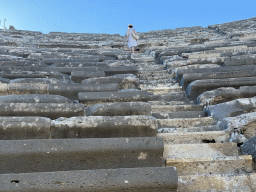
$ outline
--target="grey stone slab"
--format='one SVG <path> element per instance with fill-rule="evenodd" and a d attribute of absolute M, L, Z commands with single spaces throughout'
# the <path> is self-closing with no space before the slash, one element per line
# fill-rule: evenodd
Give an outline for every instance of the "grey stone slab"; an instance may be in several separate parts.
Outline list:
<path fill-rule="evenodd" d="M 0 82 L 3 83 L 10 83 L 10 79 L 5 78 L 1 77 L 0 78 Z"/>
<path fill-rule="evenodd" d="M 0 103 L 0 116 L 38 116 L 47 117 L 51 119 L 56 119 L 60 117 L 84 116 L 84 108 L 85 108 L 83 104 L 67 103 Z"/>
<path fill-rule="evenodd" d="M 247 113 L 256 111 L 256 97 L 252 97 L 254 98 L 248 98 L 238 99 L 231 101 L 214 105 L 211 105 L 207 107 L 206 111 L 208 115 L 213 117 L 214 119 L 221 120 L 226 117 L 232 117 L 240 115 L 244 113 Z"/>
<path fill-rule="evenodd" d="M 22 78 L 46 78 L 47 74 L 48 73 L 42 72 L 36 72 L 26 71 L 28 72 L 24 71 L 2 71 L 1 74 L 2 77 L 5 78 L 11 79 Z"/>
<path fill-rule="evenodd" d="M 104 71 L 104 68 L 100 67 L 35 67 L 31 66 L 29 67 L 11 66 L 2 66 L 0 69 L 3 71 L 25 71 L 42 72 L 57 72 L 70 75 L 72 71 L 87 71 L 89 72 Z"/>
<path fill-rule="evenodd" d="M 256 77 L 243 77 L 241 78 L 236 78 L 218 79 L 212 79 L 198 80 L 194 81 L 188 85 L 186 91 L 188 95 L 191 99 L 196 99 L 197 97 L 198 96 L 203 93 L 203 92 L 213 90 L 222 87 L 231 87 L 238 88 L 242 86 L 252 86 L 256 85 Z"/>
<path fill-rule="evenodd" d="M 67 62 L 58 62 L 51 65 L 51 67 L 107 67 L 107 64 L 100 62 L 76 62 L 71 61 Z"/>
<path fill-rule="evenodd" d="M 227 117 L 218 122 L 218 127 L 219 125 L 220 130 L 225 130 L 235 132 L 235 131 L 239 132 L 243 132 L 244 127 L 245 127 L 250 124 L 255 125 L 252 123 L 256 121 L 256 112 L 249 112 L 251 113 L 242 114 L 235 117 Z"/>
<path fill-rule="evenodd" d="M 90 78 L 103 77 L 105 76 L 105 72 L 103 71 L 92 72 L 80 71 L 74 71 L 76 72 L 71 72 L 71 81 L 72 79 L 75 83 L 76 82 L 80 83 L 82 80 Z"/>
<path fill-rule="evenodd" d="M 8 84 L 8 92 L 7 94 L 11 95 L 16 94 L 20 95 L 21 94 L 49 94 L 49 86 L 50 84 L 32 83 L 10 83 L 12 84 Z"/>
<path fill-rule="evenodd" d="M 42 60 L 42 62 L 48 65 L 51 64 L 62 62 L 99 62 L 99 58 L 95 57 L 90 57 L 92 58 L 84 59 L 65 59 L 55 58 L 57 59 L 52 58 L 50 59 L 46 58 Z"/>
<path fill-rule="evenodd" d="M 243 144 L 240 148 L 241 149 L 241 153 L 244 155 L 252 155 L 252 156 L 255 160 L 256 156 L 256 136 L 254 136 L 244 143 Z"/>
<path fill-rule="evenodd" d="M 91 192 L 104 192 L 109 191 L 114 192 L 127 191 L 142 192 L 140 191 L 155 192 L 176 192 L 178 185 L 178 175 L 175 167 L 145 167 L 141 168 L 129 168 L 107 169 L 89 170 L 69 171 L 53 172 L 9 174 L 0 174 L 0 183 L 1 187 L 0 191 L 11 192 L 17 191 L 24 192 L 32 192 L 36 191 L 41 192 L 55 192 L 59 191 L 68 192 L 73 191 L 78 192 L 82 192 L 86 191 Z"/>
<path fill-rule="evenodd" d="M 95 103 L 116 102 L 127 102 L 142 101 L 147 102 L 149 98 L 148 92 L 146 91 L 131 91 L 129 92 L 86 92 L 79 92 L 78 94 L 78 98 L 80 102 L 87 103 Z"/>
<path fill-rule="evenodd" d="M 184 74 L 201 73 L 212 73 L 223 72 L 240 71 L 251 71 L 256 70 L 256 66 L 254 65 L 244 65 L 242 66 L 229 66 L 225 67 L 211 68 L 206 68 L 188 69 L 178 69 L 177 73 L 176 74 L 176 80 L 180 81 L 183 75 Z"/>
<path fill-rule="evenodd" d="M 48 139 L 50 136 L 50 129 L 51 121 L 49 118 L 41 117 L 0 117 L 0 139 L 2 140 L 29 139 Z"/>
<path fill-rule="evenodd" d="M 106 103 L 94 105 L 90 106 L 86 108 L 86 115 L 89 116 L 121 116 L 140 115 L 151 115 L 151 106 L 149 103 L 141 102 L 120 102 L 118 103 Z"/>
<path fill-rule="evenodd" d="M 256 75 L 256 71 L 252 70 L 247 71 L 241 70 L 243 71 L 237 71 L 221 72 L 217 72 L 213 73 L 209 72 L 203 73 L 197 73 L 183 74 L 182 79 L 181 77 L 180 85 L 183 86 L 184 89 L 186 89 L 188 85 L 192 82 L 196 80 L 209 79 L 221 79 L 230 78 L 247 77 L 255 77 Z"/>
<path fill-rule="evenodd" d="M 33 61 L 27 60 L 21 61 L 17 60 L 15 61 L 8 61 L 0 62 L 0 65 L 3 66 L 31 66 L 31 65 L 39 67 L 42 66 L 46 66 L 45 64 L 39 61 Z"/>
<path fill-rule="evenodd" d="M 109 67 L 104 70 L 104 71 L 106 75 L 106 76 L 110 76 L 118 74 L 132 74 L 137 75 L 138 70 L 137 67 L 138 66 L 120 66 L 118 67 Z"/>
<path fill-rule="evenodd" d="M 73 103 L 73 101 L 69 99 L 59 95 L 54 95 L 36 94 L 33 94 L 29 95 L 12 95 L 0 96 L 0 103 Z"/>
<path fill-rule="evenodd" d="M 0 163 L 1 167 L 0 174 L 10 173 L 22 173 L 39 172 L 62 171 L 80 170 L 103 169 L 129 168 L 142 167 L 161 167 L 163 163 L 162 161 L 163 153 L 163 139 L 154 137 L 146 137 L 142 138 L 107 138 L 95 139 L 97 138 L 89 139 L 50 139 L 14 140 L 4 140 L 0 141 L 1 146 L 0 153 L 1 159 Z"/>
<path fill-rule="evenodd" d="M 74 82 L 67 79 L 60 79 L 50 78 L 52 79 L 46 78 L 20 78 L 16 79 L 12 79 L 10 82 L 11 83 L 33 83 L 48 84 L 53 84 L 68 83 L 66 84 L 74 83 Z"/>
<path fill-rule="evenodd" d="M 152 116 L 158 119 L 167 119 L 184 118 L 192 118 L 205 117 L 206 115 L 207 114 L 203 111 L 183 111 L 179 112 L 165 113 L 152 113 Z"/>
<path fill-rule="evenodd" d="M 256 63 L 256 55 L 253 55 L 249 54 L 251 55 L 246 55 L 232 56 L 231 58 L 227 59 L 224 60 L 224 65 L 227 66 L 232 66 L 247 65 L 255 65 Z"/>
<path fill-rule="evenodd" d="M 241 89 L 242 88 L 241 86 L 239 90 L 232 87 L 223 87 L 209 91 L 207 91 L 203 93 L 197 97 L 197 101 L 195 101 L 199 104 L 207 105 L 209 104 L 213 105 L 221 103 L 230 101 L 242 97 L 240 89 Z M 256 94 L 256 90 L 255 88 L 255 92 Z M 247 90 L 246 88 L 245 90 Z"/>
<path fill-rule="evenodd" d="M 97 78 L 93 78 L 82 80 L 81 84 L 82 83 L 86 84 L 99 83 L 119 83 L 123 90 L 124 89 L 129 89 L 133 88 L 137 89 L 138 88 L 140 83 L 140 79 L 135 76 L 136 75 L 130 74 L 118 74 L 116 75 L 110 76 Z"/>
<path fill-rule="evenodd" d="M 80 92 L 88 93 L 91 92 L 96 92 L 96 94 L 101 94 L 98 92 L 104 92 L 102 93 L 108 92 L 113 93 L 111 92 L 120 90 L 120 86 L 116 83 L 111 83 L 109 84 L 86 84 L 88 85 L 80 84 L 50 84 L 49 87 L 49 94 L 57 95 L 61 95 L 71 99 L 77 99 Z"/>
<path fill-rule="evenodd" d="M 184 91 L 180 91 L 182 92 L 170 93 L 164 94 L 160 94 L 152 95 L 154 94 L 149 95 L 149 101 L 164 101 L 168 102 L 173 101 L 186 101 L 187 99 L 186 92 Z"/>
<path fill-rule="evenodd" d="M 243 86 L 239 88 L 239 89 L 241 96 L 242 97 L 246 98 L 247 97 L 254 97 L 256 94 L 256 86 Z"/>
<path fill-rule="evenodd" d="M 130 137 L 149 137 L 156 136 L 158 127 L 158 120 L 151 116 L 144 116 L 139 116 L 93 116 L 83 117 L 85 116 L 66 118 L 61 118 L 51 121 L 51 138 L 91 138 Z"/>

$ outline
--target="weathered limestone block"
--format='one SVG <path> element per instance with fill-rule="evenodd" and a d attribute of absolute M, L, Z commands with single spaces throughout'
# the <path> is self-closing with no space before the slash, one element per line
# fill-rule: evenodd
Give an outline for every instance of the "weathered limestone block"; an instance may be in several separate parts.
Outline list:
<path fill-rule="evenodd" d="M 112 66 L 108 67 L 105 69 L 104 70 L 104 71 L 107 77 L 108 76 L 119 74 L 133 74 L 137 76 L 137 72 L 138 72 L 137 66 L 127 66 L 111 67 Z"/>
<path fill-rule="evenodd" d="M 222 67 L 210 68 L 206 68 L 188 69 L 179 69 L 179 70 L 175 72 L 175 76 L 176 80 L 180 81 L 183 75 L 184 74 L 201 73 L 212 73 L 225 72 L 229 72 L 234 71 L 232 72 L 239 71 L 251 71 L 256 70 L 256 66 L 254 65 L 245 65 L 243 66 L 234 66 Z"/>
<path fill-rule="evenodd" d="M 21 78 L 17 79 L 14 79 L 9 82 L 12 83 L 32 83 L 47 84 L 53 84 L 66 83 L 70 83 L 73 81 L 64 80 L 66 79 L 62 79 L 58 80 L 60 79 L 50 78 L 52 79 L 44 78 Z"/>
<path fill-rule="evenodd" d="M 168 102 L 173 101 L 182 101 L 187 100 L 186 92 L 184 91 L 179 91 L 181 92 L 176 92 L 172 93 L 172 92 L 164 94 L 153 94 L 149 95 L 149 99 L 147 100 L 152 101 L 164 101 Z"/>
<path fill-rule="evenodd" d="M 5 78 L 1 77 L 0 78 L 0 83 L 10 83 L 10 79 Z"/>
<path fill-rule="evenodd" d="M 50 138 L 50 129 L 51 121 L 49 118 L 41 117 L 0 117 L 0 139 L 3 140 L 27 139 L 46 139 Z"/>
<path fill-rule="evenodd" d="M 140 101 L 147 102 L 149 98 L 148 92 L 146 91 L 130 91 L 128 92 L 86 92 L 80 92 L 78 93 L 78 97 L 79 101 L 87 104 L 94 103 L 116 102 L 131 102 Z"/>
<path fill-rule="evenodd" d="M 222 87 L 214 90 L 208 91 L 207 91 L 203 93 L 197 97 L 197 103 L 200 104 L 205 104 L 203 105 L 211 104 L 213 105 L 225 102 L 236 99 L 241 97 L 241 94 L 240 89 L 236 89 L 232 87 Z"/>
<path fill-rule="evenodd" d="M 0 141 L 1 147 L 0 151 L 1 159 L 0 165 L 1 167 L 0 174 L 10 173 L 20 173 L 39 172 L 62 171 L 80 170 L 101 169 L 129 168 L 142 167 L 158 167 L 162 166 L 163 149 L 164 149 L 162 138 L 150 137 L 146 137 L 142 138 L 111 138 L 75 139 L 49 139 L 13 140 L 5 140 Z"/>
<path fill-rule="evenodd" d="M 120 137 L 149 137 L 156 136 L 158 127 L 158 121 L 154 117 L 148 116 L 117 116 L 111 117 L 105 116 L 94 116 L 84 117 L 80 116 L 82 117 L 60 118 L 52 121 L 51 130 L 51 137 L 54 138 L 97 138 Z"/>
<path fill-rule="evenodd" d="M 73 103 L 73 101 L 69 99 L 59 95 L 54 95 L 36 94 L 32 94 L 28 95 L 10 95 L 0 96 L 0 103 Z"/>
<path fill-rule="evenodd" d="M 176 67 L 179 67 L 191 65 L 196 64 L 222 64 L 224 61 L 225 57 L 215 57 L 211 58 L 207 58 L 197 59 L 192 59 L 177 61 L 170 61 L 172 62 L 165 61 L 164 65 L 165 63 L 167 68 L 168 69 Z"/>
<path fill-rule="evenodd" d="M 8 93 L 8 84 L 6 83 L 0 83 L 0 96 L 3 95 L 7 95 Z"/>
<path fill-rule="evenodd" d="M 96 78 L 92 78 L 83 80 L 81 83 L 87 84 L 96 83 L 119 83 L 123 90 L 124 89 L 136 89 L 138 88 L 140 83 L 140 79 L 135 76 L 136 75 L 130 74 L 119 74 L 111 76 Z"/>
<path fill-rule="evenodd" d="M 179 176 L 180 175 L 200 175 L 204 173 L 213 174 L 211 173 L 233 174 L 238 173 L 236 172 L 243 173 L 249 173 L 253 171 L 252 164 L 252 157 L 249 155 L 245 155 L 243 156 L 212 157 L 198 158 L 178 159 L 167 159 L 166 161 L 166 165 L 169 166 L 173 166 L 177 168 Z"/>
<path fill-rule="evenodd" d="M 52 64 L 51 67 L 103 67 L 103 68 L 107 67 L 107 64 L 102 62 L 75 62 L 72 61 L 68 62 L 60 62 Z"/>
<path fill-rule="evenodd" d="M 158 119 L 168 119 L 185 118 L 196 118 L 205 117 L 206 115 L 204 111 L 182 111 L 180 112 L 163 113 L 152 113 L 152 116 Z"/>
<path fill-rule="evenodd" d="M 209 174 L 205 174 L 199 175 L 195 175 L 179 176 L 178 189 L 181 191 L 191 192 L 198 191 L 225 191 L 229 190 L 234 191 L 250 191 L 256 187 L 255 182 L 256 174 L 254 173 L 242 174 L 212 174 L 214 173 Z"/>
<path fill-rule="evenodd" d="M 8 84 L 8 93 L 6 93 L 10 95 L 17 94 L 49 94 L 49 84 L 31 83 L 10 83 L 12 84 Z"/>
<path fill-rule="evenodd" d="M 151 115 L 151 106 L 149 103 L 141 102 L 120 102 L 118 103 L 106 103 L 94 105 L 90 106 L 86 108 L 86 115 L 89 116 L 121 116 L 140 115 Z"/>
<path fill-rule="evenodd" d="M 221 120 L 224 118 L 228 117 L 232 117 L 237 116 L 244 113 L 252 112 L 256 111 L 256 97 L 252 97 L 254 98 L 248 98 L 238 99 L 231 101 L 214 105 L 211 105 L 207 107 L 206 111 L 208 115 L 208 116 L 212 116 L 213 118 L 217 120 Z"/>
<path fill-rule="evenodd" d="M 238 151 L 237 144 L 235 143 L 205 143 L 203 144 L 173 144 L 165 145 L 164 148 L 164 159 L 182 159 L 195 158 L 214 157 L 237 156 L 239 156 Z"/>
<path fill-rule="evenodd" d="M 196 80 L 209 79 L 223 79 L 230 78 L 247 77 L 255 77 L 256 75 L 256 71 L 251 71 L 251 70 L 249 71 L 235 71 L 225 72 L 207 73 L 196 73 L 184 74 L 181 79 L 180 84 L 185 89 L 186 89 L 188 85 L 192 82 Z"/>
<path fill-rule="evenodd" d="M 218 125 L 221 130 L 233 131 L 237 130 L 238 131 L 242 131 L 243 133 L 243 128 L 247 125 L 248 125 L 256 121 L 256 112 L 252 112 L 250 113 L 244 114 L 234 117 L 229 117 L 225 118 L 218 122 Z"/>
<path fill-rule="evenodd" d="M 232 66 L 247 65 L 255 65 L 256 63 L 256 55 L 242 55 L 238 56 L 233 56 L 230 58 L 226 58 L 224 61 L 224 65 L 227 66 Z"/>
<path fill-rule="evenodd" d="M 243 86 L 239 88 L 239 89 L 241 96 L 246 98 L 247 97 L 254 97 L 256 94 L 256 86 Z"/>
<path fill-rule="evenodd" d="M 244 155 L 251 155 L 254 160 L 254 163 L 256 163 L 256 136 L 254 136 L 252 137 L 241 146 L 241 153 Z M 254 170 L 256 168 L 255 164 L 254 166 Z M 255 126 L 255 123 L 254 124 Z"/>
<path fill-rule="evenodd" d="M 45 78 L 47 74 L 46 72 L 41 72 L 25 71 L 2 71 L 1 74 L 2 77 L 5 78 L 11 79 L 24 78 Z"/>
<path fill-rule="evenodd" d="M 214 79 L 196 80 L 189 84 L 186 90 L 187 93 L 190 98 L 195 99 L 201 94 L 206 91 L 213 90 L 211 89 L 216 89 L 222 87 L 231 87 L 238 88 L 241 86 L 248 86 L 256 85 L 256 77 L 244 77 L 240 78 L 236 78 L 218 79 Z"/>
<path fill-rule="evenodd" d="M 129 168 L 107 169 L 84 170 L 74 171 L 48 172 L 35 173 L 5 174 L 0 174 L 0 183 L 1 187 L 0 191 L 10 192 L 13 191 L 23 191 L 32 192 L 37 191 L 52 192 L 56 191 L 71 192 L 81 192 L 85 191 L 104 192 L 110 191 L 113 192 L 119 192 L 125 190 L 131 190 L 135 192 L 145 191 L 150 192 L 155 192 L 159 191 L 164 192 L 177 192 L 178 180 L 177 169 L 174 167 L 144 167 L 142 168 Z M 26 183 L 32 183 L 35 185 L 29 185 Z"/>
<path fill-rule="evenodd" d="M 27 71 L 44 72 L 57 72 L 70 75 L 72 71 L 84 71 L 91 72 L 102 71 L 105 69 L 101 67 L 33 67 L 29 67 L 11 66 L 4 66 L 0 68 L 3 71 L 8 71 L 6 72 L 13 71 Z"/>
<path fill-rule="evenodd" d="M 99 62 L 99 58 L 95 57 L 93 57 L 91 56 L 90 58 L 86 59 L 67 59 L 55 58 L 57 59 L 53 58 L 45 58 L 41 61 L 44 63 L 48 65 L 61 62 Z"/>
<path fill-rule="evenodd" d="M 71 99 L 77 99 L 78 97 L 78 93 L 83 92 L 87 93 L 88 92 L 94 92 L 98 93 L 99 92 L 104 92 L 102 93 L 108 92 L 112 93 L 112 91 L 116 91 L 120 90 L 120 86 L 116 83 L 112 83 L 108 84 L 85 84 L 87 85 L 81 84 L 50 84 L 49 87 L 49 94 L 60 95 L 64 96 Z"/>
<path fill-rule="evenodd" d="M 46 66 L 45 64 L 39 61 L 21 60 L 23 61 L 19 60 L 14 60 L 12 61 L 6 61 L 0 62 L 1 66 L 24 66 L 22 67 L 27 66 L 35 66 L 39 67 Z"/>
<path fill-rule="evenodd" d="M 71 81 L 72 79 L 75 83 L 76 82 L 80 83 L 82 80 L 95 77 L 103 77 L 105 76 L 105 72 L 103 71 L 92 72 L 80 71 L 74 71 L 76 72 L 71 72 Z"/>
<path fill-rule="evenodd" d="M 38 116 L 47 117 L 51 119 L 56 119 L 60 117 L 84 116 L 84 106 L 83 104 L 67 103 L 0 103 L 0 116 Z"/>

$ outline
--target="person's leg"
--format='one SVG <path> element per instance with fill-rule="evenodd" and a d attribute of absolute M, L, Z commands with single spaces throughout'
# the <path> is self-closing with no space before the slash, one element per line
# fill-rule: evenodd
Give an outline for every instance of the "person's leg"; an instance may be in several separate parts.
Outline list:
<path fill-rule="evenodd" d="M 132 47 L 132 51 L 134 54 L 134 47 Z"/>

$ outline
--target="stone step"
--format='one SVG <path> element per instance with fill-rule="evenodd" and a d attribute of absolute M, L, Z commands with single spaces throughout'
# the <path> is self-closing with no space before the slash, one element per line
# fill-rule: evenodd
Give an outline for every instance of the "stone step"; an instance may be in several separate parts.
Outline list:
<path fill-rule="evenodd" d="M 182 128 L 193 127 L 204 126 L 216 124 L 212 117 L 205 117 L 201 118 L 187 118 L 169 119 L 159 119 L 160 128 Z"/>
<path fill-rule="evenodd" d="M 151 116 L 151 106 L 149 103 L 141 102 L 119 102 L 117 103 L 104 103 L 96 105 L 93 105 L 86 108 L 86 116 L 121 116 L 140 115 L 147 115 Z"/>
<path fill-rule="evenodd" d="M 0 117 L 0 140 L 5 140 L 26 139 L 46 139 L 50 138 L 50 135 L 51 119 L 43 117 Z"/>
<path fill-rule="evenodd" d="M 119 74 L 132 74 L 137 75 L 137 71 L 138 71 L 136 66 L 121 66 L 113 67 L 109 66 L 105 67 L 33 67 L 29 67 L 11 66 L 2 66 L 0 69 L 3 71 L 14 71 L 12 70 L 19 71 L 31 71 L 40 72 L 44 71 L 45 72 L 49 72 L 53 71 L 62 73 L 70 75 L 72 73 L 70 72 L 81 71 L 91 72 L 104 71 L 107 77 L 108 76 Z"/>
<path fill-rule="evenodd" d="M 234 191 L 241 192 L 239 191 L 248 192 L 254 192 L 256 188 L 256 175 L 255 173 L 243 174 L 216 174 L 212 173 L 210 174 L 193 175 L 179 176 L 178 179 L 178 192 L 193 192 L 198 191 L 202 192 L 215 191 Z"/>
<path fill-rule="evenodd" d="M 32 94 L 28 95 L 12 95 L 0 96 L 0 103 L 73 103 L 73 101 L 69 99 L 59 95 L 54 95 L 36 94 Z"/>
<path fill-rule="evenodd" d="M 158 125 L 158 120 L 151 116 L 145 116 L 141 115 L 139 116 L 133 115 L 135 116 L 112 116 L 114 117 L 106 116 L 93 116 L 83 117 L 85 116 L 66 118 L 61 118 L 51 121 L 51 138 L 57 138 L 55 139 L 64 138 L 102 138 L 125 137 L 154 137 L 157 135 Z"/>
<path fill-rule="evenodd" d="M 25 94 L 43 94 L 60 95 L 66 97 L 70 99 L 78 99 L 78 93 L 81 92 L 100 92 L 109 91 L 111 92 L 120 90 L 120 88 L 119 84 L 115 83 L 103 84 L 90 84 L 86 85 L 82 84 L 73 84 L 69 83 L 61 84 L 50 84 L 28 83 L 13 83 L 11 84 L 1 84 L 0 87 L 0 92 L 2 95 Z"/>
<path fill-rule="evenodd" d="M 85 115 L 85 107 L 83 104 L 67 103 L 0 103 L 0 116 L 36 116 L 47 117 L 51 119 L 56 119 L 60 117 L 64 117 L 81 116 Z"/>
<path fill-rule="evenodd" d="M 115 92 L 82 92 L 78 93 L 78 98 L 80 102 L 84 103 L 88 106 L 101 103 L 112 102 L 132 102 L 141 101 L 146 102 L 149 100 L 149 96 L 148 92 L 144 91 L 139 91 L 135 90 L 137 91 L 133 91 Z"/>
<path fill-rule="evenodd" d="M 20 78 L 11 80 L 7 83 L 13 84 L 14 83 L 32 83 L 37 84 L 35 83 L 42 84 L 71 84 L 69 83 L 74 84 L 74 82 L 69 79 L 71 78 L 67 78 L 63 77 L 65 78 L 57 78 L 59 79 L 54 78 L 48 79 L 50 78 Z"/>
<path fill-rule="evenodd" d="M 254 71 L 256 68 L 256 66 L 254 65 L 245 65 L 241 66 L 232 66 L 224 67 L 212 68 L 208 68 L 190 69 L 179 69 L 176 73 L 175 78 L 179 83 L 181 79 L 183 75 L 184 74 L 202 73 L 212 73 L 223 72 L 246 71 Z"/>
<path fill-rule="evenodd" d="M 36 140 L 38 139 L 26 140 L 1 140 L 0 143 L 2 147 L 0 148 L 1 160 L 0 165 L 1 167 L 0 174 L 13 173 L 47 172 L 52 171 L 65 171 L 78 170 L 101 169 L 131 168 L 140 167 L 161 167 L 163 163 L 162 159 L 163 155 L 163 142 L 161 138 L 151 137 L 146 137 L 142 138 L 105 138 L 95 139 L 97 138 L 89 139 L 44 139 Z"/>
<path fill-rule="evenodd" d="M 175 167 L 144 167 L 142 168 L 128 168 L 106 169 L 85 170 L 71 171 L 47 172 L 34 173 L 0 174 L 0 191 L 8 192 L 15 191 L 22 191 L 31 192 L 38 191 L 51 192 L 56 191 L 71 192 L 79 192 L 86 191 L 103 192 L 112 191 L 110 192 L 131 191 L 138 192 L 142 191 L 155 192 L 159 191 L 164 192 L 173 192 L 177 191 L 178 179 L 177 171 Z"/>
<path fill-rule="evenodd" d="M 185 91 L 181 91 L 177 92 L 173 92 L 162 94 L 153 94 L 149 95 L 149 99 L 147 100 L 152 101 L 164 101 L 168 102 L 175 101 L 188 101 L 187 95 Z"/>
<path fill-rule="evenodd" d="M 170 144 L 164 145 L 164 153 L 163 155 L 164 159 L 182 159 L 195 158 L 212 157 L 210 158 L 217 157 L 234 156 L 238 156 L 238 150 L 237 143 L 204 143 L 202 144 Z"/>
<path fill-rule="evenodd" d="M 217 79 L 210 79 L 198 80 L 194 81 L 188 85 L 186 91 L 188 95 L 191 99 L 195 99 L 201 94 L 206 91 L 207 91 L 215 89 L 222 87 L 231 87 L 238 88 L 242 86 L 252 86 L 256 85 L 256 77 L 243 77 L 239 78 L 235 78 Z"/>
<path fill-rule="evenodd" d="M 230 135 L 228 132 L 222 131 L 208 131 L 206 132 L 196 132 L 176 133 L 158 133 L 157 136 L 163 138 L 165 144 L 170 144 L 168 143 L 177 144 L 189 144 L 208 143 L 217 143 L 228 142 Z"/>
<path fill-rule="evenodd" d="M 184 128 L 162 128 L 158 129 L 158 133 L 181 133 L 185 134 L 187 132 L 197 132 L 214 131 L 220 131 L 220 128 L 216 125 L 209 125 L 205 126 L 194 127 Z"/>
<path fill-rule="evenodd" d="M 161 85 L 175 85 L 177 83 L 175 79 L 170 78 L 168 79 L 162 79 L 151 81 L 144 80 L 140 80 L 140 85 L 143 86 L 152 86 L 150 85 L 156 86 L 160 84 Z"/>
<path fill-rule="evenodd" d="M 71 72 L 71 80 L 78 83 L 81 83 L 82 80 L 90 78 L 104 77 L 105 76 L 105 72 L 103 71 L 92 72 L 80 71 L 74 71 L 76 72 Z"/>
<path fill-rule="evenodd" d="M 224 72 L 206 73 L 196 73 L 184 74 L 180 82 L 180 86 L 182 86 L 184 90 L 185 90 L 190 83 L 196 80 L 211 79 L 225 79 L 230 78 L 247 77 L 255 77 L 256 75 L 256 71 L 231 71 L 229 72 Z"/>
<path fill-rule="evenodd" d="M 158 94 L 167 93 L 174 92 L 178 92 L 182 91 L 182 87 L 180 86 L 166 86 L 168 85 L 162 86 L 141 86 L 140 84 L 140 88 L 142 91 L 146 91 L 150 93 Z"/>
<path fill-rule="evenodd" d="M 177 111 L 179 112 L 163 113 L 152 113 L 152 116 L 158 119 L 169 119 L 186 118 L 197 118 L 206 117 L 206 113 L 203 111 Z"/>
<path fill-rule="evenodd" d="M 202 111 L 203 109 L 203 105 L 155 105 L 151 104 L 152 112 L 155 113 L 166 113 L 170 112 L 185 111 Z"/>
<path fill-rule="evenodd" d="M 191 175 L 206 174 L 218 173 L 223 174 L 252 173 L 253 169 L 252 168 L 252 159 L 251 155 L 246 155 L 242 156 L 237 156 L 215 157 L 211 157 L 193 158 L 171 159 L 167 159 L 166 162 L 166 166 L 173 166 L 177 168 L 178 175 L 180 176 Z"/>
<path fill-rule="evenodd" d="M 175 106 L 180 105 L 178 106 L 189 105 L 195 105 L 195 102 L 193 101 L 167 101 L 161 100 L 163 101 L 148 101 L 148 104 L 149 102 L 152 106 L 152 110 L 153 108 L 153 106 L 167 106 L 167 108 L 170 106 Z"/>

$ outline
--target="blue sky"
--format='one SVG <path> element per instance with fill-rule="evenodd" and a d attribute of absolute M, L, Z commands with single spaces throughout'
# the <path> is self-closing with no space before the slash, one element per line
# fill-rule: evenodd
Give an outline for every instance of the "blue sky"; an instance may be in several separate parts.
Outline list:
<path fill-rule="evenodd" d="M 135 29 L 139 32 L 146 32 L 154 30 L 171 29 L 182 27 L 200 26 L 207 27 L 208 25 L 217 24 L 256 17 L 256 0 L 216 0 L 212 1 L 194 0 L 129 0 L 0 0 L 0 17 L 1 23 L 0 27 L 2 30 L 4 23 L 4 18 L 6 18 L 5 26 L 13 25 L 16 29 L 23 30 L 41 31 L 42 33 L 57 32 L 92 33 L 98 33 L 117 34 L 124 35 L 128 24 L 133 24 Z"/>

